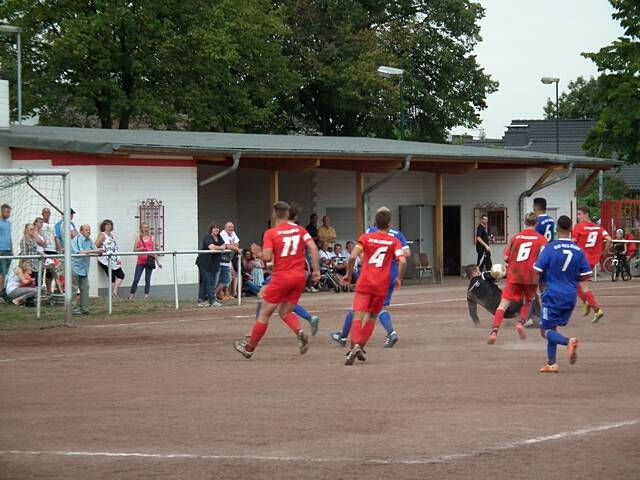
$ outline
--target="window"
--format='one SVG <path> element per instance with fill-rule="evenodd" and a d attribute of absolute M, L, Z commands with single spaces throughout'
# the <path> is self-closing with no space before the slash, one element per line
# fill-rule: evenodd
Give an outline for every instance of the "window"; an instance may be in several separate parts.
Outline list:
<path fill-rule="evenodd" d="M 493 243 L 500 244 L 506 244 L 508 240 L 508 219 L 507 208 L 497 205 L 487 204 L 485 205 L 477 206 L 474 211 L 473 241 L 476 242 L 476 229 L 481 217 L 484 215 L 488 215 L 488 230 L 489 234 L 492 238 Z"/>
<path fill-rule="evenodd" d="M 149 225 L 150 229 L 150 234 L 153 238 L 157 250 L 164 250 L 164 206 L 161 201 L 154 199 L 147 199 L 139 203 L 138 208 L 139 215 L 135 218 L 139 218 L 139 225 L 145 223 Z"/>

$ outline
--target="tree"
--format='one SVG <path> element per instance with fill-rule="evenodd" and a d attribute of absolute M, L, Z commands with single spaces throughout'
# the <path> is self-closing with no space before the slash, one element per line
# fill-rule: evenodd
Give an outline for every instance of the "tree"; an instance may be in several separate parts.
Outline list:
<path fill-rule="evenodd" d="M 587 187 L 577 198 L 577 206 L 585 205 L 590 208 L 592 216 L 596 218 L 600 218 L 599 186 L 598 181 L 591 181 Z M 623 180 L 605 174 L 604 179 L 604 200 L 618 200 L 628 198 L 629 192 L 627 185 Z M 575 179 L 578 186 L 588 177 L 585 175 L 578 175 Z"/>
<path fill-rule="evenodd" d="M 624 30 L 624 35 L 609 45 L 594 53 L 582 53 L 585 57 L 594 61 L 601 73 L 594 98 L 603 106 L 596 123 L 586 140 L 585 147 L 591 154 L 602 157 L 617 155 L 628 163 L 640 163 L 640 5 L 637 0 L 610 0 L 615 10 L 612 18 L 619 20 Z"/>
<path fill-rule="evenodd" d="M 568 83 L 568 91 L 560 93 L 558 104 L 559 119 L 597 119 L 602 111 L 605 104 L 599 93 L 600 86 L 597 78 L 592 77 L 587 80 L 584 77 L 580 76 Z M 556 104 L 549 97 L 543 111 L 545 119 L 556 119 Z"/>

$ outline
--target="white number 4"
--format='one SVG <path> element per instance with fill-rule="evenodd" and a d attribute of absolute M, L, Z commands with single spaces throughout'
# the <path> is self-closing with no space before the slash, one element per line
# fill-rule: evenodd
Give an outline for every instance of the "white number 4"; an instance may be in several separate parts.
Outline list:
<path fill-rule="evenodd" d="M 281 254 L 281 257 L 285 257 L 289 255 L 295 255 L 297 251 L 300 239 L 300 235 L 295 235 L 291 237 L 283 237 L 282 240 L 284 244 L 284 247 Z"/>
<path fill-rule="evenodd" d="M 388 247 L 379 247 L 375 252 L 370 258 L 368 263 L 370 264 L 374 264 L 375 266 L 379 268 L 383 265 L 386 253 L 388 251 Z"/>
<path fill-rule="evenodd" d="M 563 248 L 562 253 L 566 255 L 567 257 L 563 265 L 562 270 L 563 272 L 566 271 L 571 261 L 573 256 L 573 252 L 570 250 L 564 249 Z"/>
<path fill-rule="evenodd" d="M 533 244 L 533 242 L 525 242 L 520 245 L 516 259 L 517 262 L 526 261 L 529 257 L 531 252 L 531 248 Z"/>

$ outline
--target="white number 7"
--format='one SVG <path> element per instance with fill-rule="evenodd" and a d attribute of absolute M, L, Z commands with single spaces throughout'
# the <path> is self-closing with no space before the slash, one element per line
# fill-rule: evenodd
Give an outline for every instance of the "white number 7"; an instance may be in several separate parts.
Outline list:
<path fill-rule="evenodd" d="M 563 248 L 562 253 L 566 255 L 567 257 L 563 265 L 562 270 L 563 272 L 566 271 L 571 261 L 573 256 L 573 252 L 570 250 L 564 249 Z"/>

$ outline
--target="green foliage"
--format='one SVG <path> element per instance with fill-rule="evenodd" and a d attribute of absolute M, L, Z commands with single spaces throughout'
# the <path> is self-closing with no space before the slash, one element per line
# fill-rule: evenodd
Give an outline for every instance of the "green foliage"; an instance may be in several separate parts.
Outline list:
<path fill-rule="evenodd" d="M 600 219 L 599 183 L 597 176 L 582 193 L 577 198 L 577 206 L 584 205 L 590 207 L 592 217 Z M 618 200 L 628 198 L 629 194 L 628 188 L 624 181 L 618 178 L 611 177 L 605 173 L 604 178 L 604 200 Z M 579 185 L 587 178 L 587 175 L 578 175 L 576 178 L 576 184 Z"/>
<path fill-rule="evenodd" d="M 617 154 L 628 163 L 640 163 L 640 3 L 636 0 L 610 0 L 615 10 L 613 18 L 619 20 L 624 30 L 624 35 L 609 45 L 594 53 L 583 53 L 585 57 L 594 61 L 602 74 L 599 79 L 596 93 L 597 101 L 602 107 L 595 126 L 587 138 L 585 146 L 591 154 L 603 157 L 609 157 Z"/>
<path fill-rule="evenodd" d="M 568 84 L 568 91 L 560 93 L 558 104 L 559 119 L 597 119 L 605 105 L 604 101 L 600 95 L 598 79 L 592 77 L 588 80 L 580 76 Z M 556 119 L 556 109 L 555 100 L 548 98 L 544 110 L 544 115 L 545 119 Z"/>

